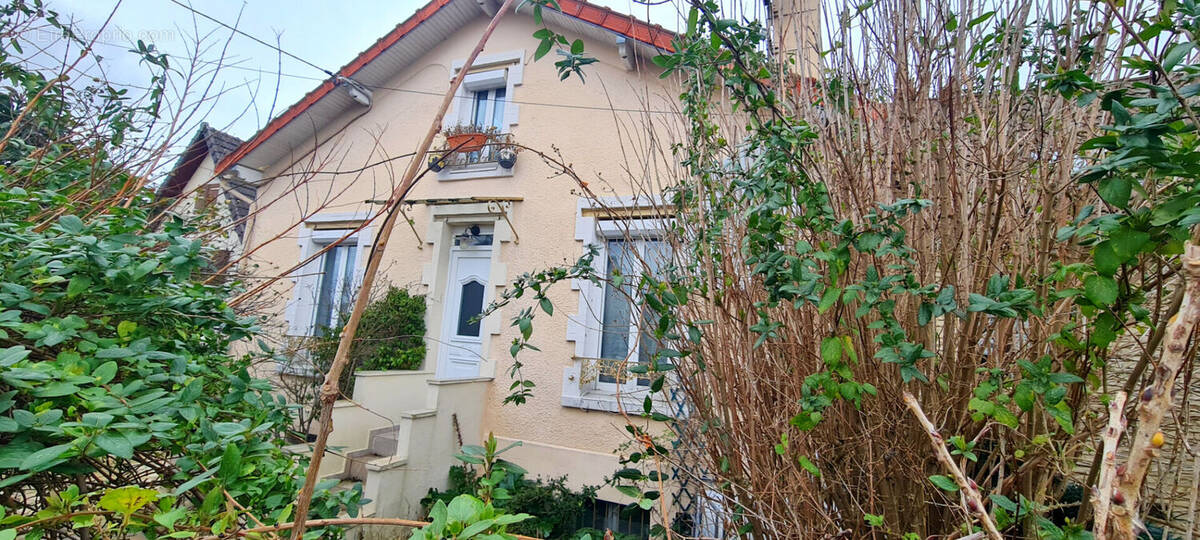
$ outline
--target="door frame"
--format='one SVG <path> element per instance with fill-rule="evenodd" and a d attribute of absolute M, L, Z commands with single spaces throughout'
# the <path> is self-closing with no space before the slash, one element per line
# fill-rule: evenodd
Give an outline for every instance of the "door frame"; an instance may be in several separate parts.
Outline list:
<path fill-rule="evenodd" d="M 475 337 L 479 350 L 475 374 L 466 377 L 452 376 L 449 372 L 450 348 L 455 346 L 452 340 L 458 337 L 457 326 L 461 304 L 461 286 L 465 281 L 476 280 L 484 284 L 483 305 L 485 309 L 494 299 L 494 288 L 491 282 L 494 244 L 485 246 L 453 246 L 455 235 L 468 226 L 455 226 L 451 231 L 450 240 L 451 245 L 446 266 L 446 277 L 443 281 L 441 320 L 437 329 L 438 341 L 437 362 L 435 366 L 435 377 L 439 379 L 458 379 L 479 377 L 487 360 L 487 325 L 480 321 L 479 335 Z M 485 275 L 471 274 L 458 277 L 460 262 L 463 258 L 480 259 L 486 262 Z M 492 234 L 491 228 L 480 225 L 481 229 L 486 230 L 486 234 Z"/>

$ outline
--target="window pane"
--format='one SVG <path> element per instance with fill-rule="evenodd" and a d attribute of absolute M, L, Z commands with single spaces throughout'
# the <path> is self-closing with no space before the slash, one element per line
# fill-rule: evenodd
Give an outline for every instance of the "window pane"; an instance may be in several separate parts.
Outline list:
<path fill-rule="evenodd" d="M 601 346 L 600 357 L 608 359 L 625 360 L 630 350 L 629 334 L 632 322 L 632 306 L 628 298 L 632 291 L 631 263 L 633 255 L 631 251 L 632 246 L 623 240 L 614 239 L 607 242 L 607 279 L 604 288 Z M 618 273 L 625 279 L 620 288 L 614 287 L 612 280 Z M 610 375 L 600 375 L 600 382 L 615 382 L 615 378 Z"/>
<path fill-rule="evenodd" d="M 670 244 L 660 240 L 647 240 L 640 242 L 642 249 L 642 258 L 645 264 L 644 270 L 652 275 L 661 277 L 663 268 L 669 263 L 670 251 Z M 650 318 L 654 315 L 649 309 L 643 309 L 641 331 L 638 337 L 639 346 L 637 359 L 639 363 L 650 363 L 658 348 L 658 343 L 652 333 L 654 328 L 658 323 L 657 319 Z M 649 385 L 650 380 L 645 378 L 638 378 L 637 384 L 643 386 Z"/>
<path fill-rule="evenodd" d="M 487 106 L 489 91 L 480 91 L 475 93 L 472 121 L 475 126 L 487 126 L 486 120 L 487 118 Z"/>
<path fill-rule="evenodd" d="M 343 250 L 345 254 L 342 258 L 343 263 L 341 289 L 339 303 L 337 308 L 339 312 L 348 312 L 353 303 L 354 288 L 355 282 L 354 277 L 354 273 L 357 251 L 357 246 L 343 245 L 337 249 Z"/>
<path fill-rule="evenodd" d="M 503 126 L 506 92 L 506 88 L 503 87 L 493 90 L 493 112 L 491 125 L 497 128 L 498 131 L 503 131 Z"/>
<path fill-rule="evenodd" d="M 643 258 L 650 273 L 655 276 L 661 277 L 663 269 L 670 263 L 671 246 L 667 242 L 660 240 L 646 240 L 641 242 L 643 249 Z"/>
<path fill-rule="evenodd" d="M 318 279 L 318 289 L 315 315 L 313 321 L 315 335 L 324 335 L 328 329 L 337 324 L 339 315 L 338 310 L 339 297 L 347 292 L 342 290 L 345 285 L 347 275 L 352 277 L 353 265 L 350 265 L 350 274 L 346 274 L 346 260 L 353 257 L 353 245 L 338 245 L 322 255 L 320 264 L 321 274 Z"/>
<path fill-rule="evenodd" d="M 471 336 L 478 337 L 480 333 L 480 321 L 474 319 L 483 311 L 484 285 L 476 281 L 471 281 L 462 285 L 458 320 L 457 335 L 462 336 Z"/>

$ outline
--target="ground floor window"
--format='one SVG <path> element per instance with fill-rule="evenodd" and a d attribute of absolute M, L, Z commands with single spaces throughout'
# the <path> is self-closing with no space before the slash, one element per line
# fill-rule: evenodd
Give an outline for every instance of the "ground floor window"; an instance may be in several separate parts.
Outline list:
<path fill-rule="evenodd" d="M 579 526 L 582 529 L 590 528 L 600 531 L 612 530 L 616 535 L 629 535 L 648 539 L 651 527 L 651 517 L 650 512 L 635 505 L 628 506 L 597 499 L 585 505 Z"/>

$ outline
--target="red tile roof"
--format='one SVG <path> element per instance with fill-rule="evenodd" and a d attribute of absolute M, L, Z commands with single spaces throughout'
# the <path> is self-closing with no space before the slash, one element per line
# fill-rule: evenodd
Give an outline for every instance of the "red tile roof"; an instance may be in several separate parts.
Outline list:
<path fill-rule="evenodd" d="M 626 37 L 666 51 L 673 51 L 672 42 L 674 33 L 636 18 L 584 0 L 557 0 L 563 14 L 617 33 Z M 219 162 L 216 168 L 217 175 L 232 166 L 332 91 L 336 86 L 332 80 L 326 80 L 283 113 L 271 121 L 253 137 Z M 349 78 L 418 26 L 454 0 L 432 0 L 410 17 L 401 23 L 337 72 L 337 76 Z"/>

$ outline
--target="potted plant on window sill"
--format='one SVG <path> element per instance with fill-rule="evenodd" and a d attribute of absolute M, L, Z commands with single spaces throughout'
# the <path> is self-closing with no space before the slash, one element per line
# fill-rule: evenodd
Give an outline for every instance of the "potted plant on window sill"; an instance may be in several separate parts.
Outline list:
<path fill-rule="evenodd" d="M 505 169 L 512 169 L 515 165 L 516 159 L 519 152 L 520 148 L 514 145 L 506 144 L 499 147 L 496 152 L 496 159 L 500 166 Z"/>
<path fill-rule="evenodd" d="M 446 139 L 449 150 L 464 153 L 476 152 L 482 149 L 496 133 L 496 127 L 483 127 L 475 125 L 457 125 L 446 129 L 442 133 Z"/>
<path fill-rule="evenodd" d="M 440 172 L 448 165 L 447 160 L 445 156 L 439 153 L 431 153 L 428 157 L 428 168 L 434 172 Z"/>

